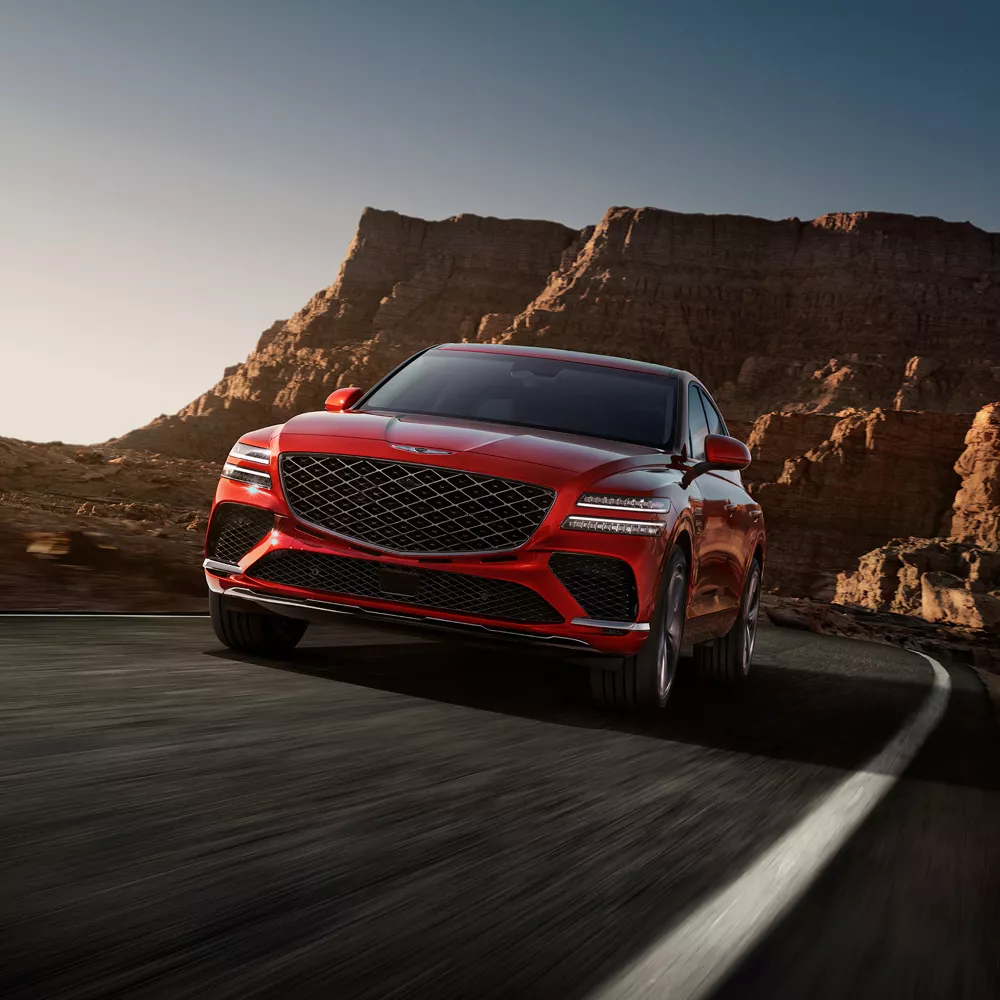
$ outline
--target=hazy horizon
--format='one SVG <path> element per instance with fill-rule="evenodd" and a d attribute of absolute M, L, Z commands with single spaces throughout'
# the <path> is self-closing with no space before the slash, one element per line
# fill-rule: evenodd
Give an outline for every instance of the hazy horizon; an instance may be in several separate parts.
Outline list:
<path fill-rule="evenodd" d="M 0 234 L 0 314 L 5 324 L 0 436 L 88 443 L 107 439 L 189 403 L 250 352 L 261 330 L 290 315 L 333 280 L 364 205 L 434 220 L 464 213 L 560 221 L 575 228 L 596 222 L 610 205 L 652 206 L 678 211 L 810 219 L 828 212 L 879 211 L 929 215 L 1000 231 L 995 165 L 1000 159 L 999 107 L 992 46 L 1000 21 L 995 4 L 846 3 L 820 11 L 781 1 L 758 13 L 732 1 L 690 8 L 664 3 L 511 2 L 500 8 L 457 2 L 286 3 L 177 2 L 163 7 L 107 0 L 88 3 L 12 0 L 0 12 L 0 115 L 10 148 L 0 168 L 7 197 Z"/>

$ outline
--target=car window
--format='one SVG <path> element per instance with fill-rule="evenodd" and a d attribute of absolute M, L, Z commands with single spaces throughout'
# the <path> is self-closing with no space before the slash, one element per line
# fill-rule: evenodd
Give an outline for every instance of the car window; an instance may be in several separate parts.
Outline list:
<path fill-rule="evenodd" d="M 708 423 L 708 433 L 725 435 L 728 433 L 724 422 L 717 408 L 709 396 L 702 389 L 700 392 L 704 408 Z"/>
<path fill-rule="evenodd" d="M 432 415 L 525 426 L 639 444 L 659 449 L 672 447 L 678 384 L 674 377 L 594 364 L 498 352 L 450 350 L 434 349 L 413 360 L 372 392 L 360 406 L 361 410 Z"/>
<path fill-rule="evenodd" d="M 705 458 L 704 441 L 709 432 L 708 424 L 698 388 L 693 383 L 689 385 L 688 398 L 688 408 L 689 458 L 699 462 Z"/>

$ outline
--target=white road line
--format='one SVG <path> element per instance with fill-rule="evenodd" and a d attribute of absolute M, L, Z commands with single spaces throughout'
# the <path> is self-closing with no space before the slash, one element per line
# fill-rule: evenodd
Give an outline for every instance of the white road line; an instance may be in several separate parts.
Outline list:
<path fill-rule="evenodd" d="M 152 613 L 145 614 L 139 613 L 120 613 L 88 612 L 76 613 L 68 612 L 64 613 L 58 612 L 6 612 L 0 611 L 0 620 L 7 618 L 81 618 L 100 619 L 117 618 L 140 619 L 191 619 L 208 618 L 208 614 L 200 613 L 178 614 L 162 613 L 164 614 Z"/>
<path fill-rule="evenodd" d="M 944 714 L 951 688 L 949 675 L 937 660 L 920 652 L 934 672 L 932 688 L 922 705 L 878 755 L 824 796 L 816 807 L 729 885 L 686 918 L 641 957 L 594 992 L 590 1000 L 700 1000 L 722 981 L 801 896 L 904 772 Z"/>

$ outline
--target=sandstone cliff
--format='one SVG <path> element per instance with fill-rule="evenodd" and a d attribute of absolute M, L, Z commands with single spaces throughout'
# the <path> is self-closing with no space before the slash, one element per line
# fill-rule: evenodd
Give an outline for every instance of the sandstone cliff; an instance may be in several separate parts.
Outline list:
<path fill-rule="evenodd" d="M 288 321 L 277 323 L 264 332 L 246 361 L 227 370 L 221 381 L 175 416 L 163 416 L 120 439 L 118 445 L 183 456 L 222 458 L 233 441 L 246 430 L 278 422 L 295 413 L 318 408 L 331 390 L 346 384 L 370 385 L 413 352 L 436 343 L 474 339 L 503 328 L 542 290 L 549 275 L 582 234 L 555 223 L 461 216 L 434 223 L 369 208 L 364 212 L 334 285 L 318 293 Z"/>
<path fill-rule="evenodd" d="M 1000 403 L 993 403 L 978 411 L 964 438 L 965 446 L 953 468 L 962 481 L 953 499 L 949 531 L 945 526 L 939 533 L 942 537 L 920 537 L 896 538 L 862 555 L 856 570 L 838 575 L 835 602 L 877 610 L 887 610 L 975 628 L 995 629 L 1000 627 L 1000 421 Z"/>
<path fill-rule="evenodd" d="M 460 216 L 435 223 L 366 208 L 335 283 L 315 296 L 298 314 L 267 329 L 245 363 L 231 367 L 218 384 L 175 416 L 163 416 L 120 440 L 123 445 L 178 455 L 219 458 L 237 434 L 319 405 L 332 388 L 354 382 L 367 386 L 408 355 L 431 344 L 454 340 L 508 341 L 611 353 L 689 368 L 704 378 L 738 431 L 762 413 L 776 411 L 836 413 L 844 408 L 923 409 L 971 413 L 1000 395 L 1000 237 L 964 223 L 876 213 L 832 214 L 810 221 L 691 215 L 652 209 L 611 208 L 598 225 L 578 232 L 553 223 Z"/>
<path fill-rule="evenodd" d="M 967 415 L 878 410 L 853 413 L 839 419 L 826 440 L 796 458 L 787 460 L 778 481 L 756 485 L 752 490 L 766 512 L 768 536 L 767 585 L 781 593 L 831 599 L 835 593 L 837 572 L 853 570 L 862 554 L 899 535 L 947 535 L 951 519 L 951 504 L 961 481 L 952 467 L 961 448 L 970 419 Z"/>
<path fill-rule="evenodd" d="M 959 541 L 992 549 L 1000 549 L 1000 401 L 982 408 L 976 416 L 965 439 L 966 448 L 955 465 L 955 470 L 962 478 L 962 486 L 955 498 L 952 536 Z"/>
<path fill-rule="evenodd" d="M 983 360 L 1000 356 L 1000 235 L 937 219 L 870 213 L 828 215 L 809 222 L 792 219 L 776 222 L 737 216 L 688 215 L 653 209 L 612 208 L 574 259 L 566 263 L 505 335 L 511 341 L 620 354 L 675 365 L 697 372 L 716 394 L 728 419 L 747 420 L 770 410 L 836 411 L 846 407 L 923 408 L 969 412 L 1000 395 L 1000 361 Z"/>

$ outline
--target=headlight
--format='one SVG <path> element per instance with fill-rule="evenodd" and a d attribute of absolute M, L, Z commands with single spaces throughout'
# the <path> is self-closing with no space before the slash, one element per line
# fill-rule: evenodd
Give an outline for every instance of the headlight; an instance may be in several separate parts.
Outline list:
<path fill-rule="evenodd" d="M 246 468 L 235 464 L 231 461 L 227 461 L 224 466 L 222 476 L 231 480 L 243 483 L 253 488 L 262 488 L 270 490 L 272 486 L 271 478 L 268 473 Z M 265 466 L 269 466 L 271 457 L 268 448 L 242 442 L 238 442 L 231 448 L 229 458 Z"/>
<path fill-rule="evenodd" d="M 243 460 L 266 466 L 270 466 L 270 454 L 267 448 L 238 442 L 230 449 L 230 456 Z"/>
<path fill-rule="evenodd" d="M 610 495 L 591 493 L 585 493 L 578 500 L 576 506 L 581 507 L 612 509 L 626 509 L 655 512 L 666 512 L 670 510 L 670 502 L 668 498 Z"/>
<path fill-rule="evenodd" d="M 227 462 L 223 467 L 222 477 L 246 484 L 251 487 L 271 489 L 271 479 L 270 474 L 244 468 Z"/>
<path fill-rule="evenodd" d="M 605 518 L 578 516 L 568 516 L 561 525 L 565 529 L 631 535 L 641 535 L 650 536 L 659 534 L 665 528 L 665 523 L 661 521 L 617 520 L 609 518 Z"/>

